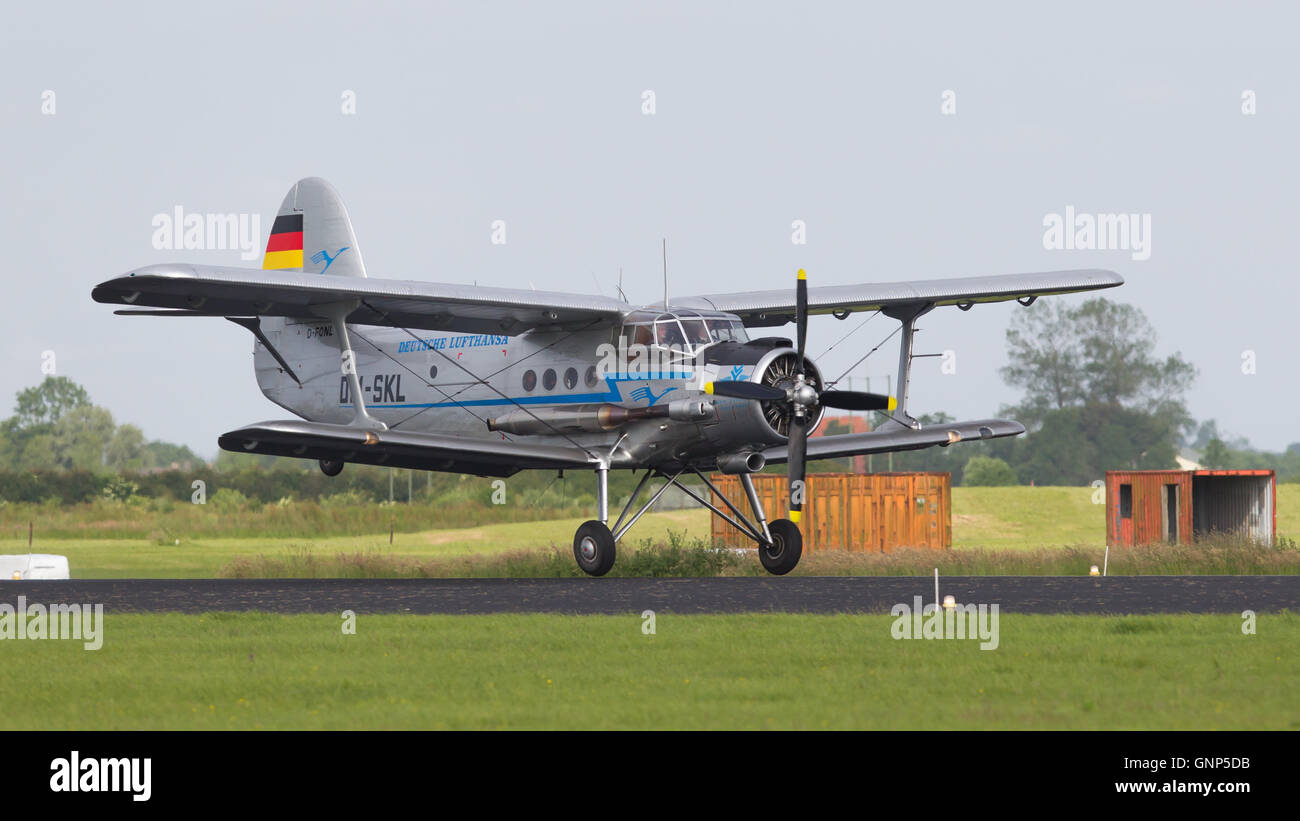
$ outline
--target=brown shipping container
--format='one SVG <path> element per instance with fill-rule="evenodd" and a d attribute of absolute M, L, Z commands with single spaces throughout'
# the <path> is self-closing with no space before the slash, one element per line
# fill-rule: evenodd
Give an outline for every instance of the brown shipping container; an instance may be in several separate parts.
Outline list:
<path fill-rule="evenodd" d="M 951 547 L 951 477 L 949 473 L 882 473 L 874 474 L 810 474 L 807 478 L 807 499 L 800 527 L 805 551 L 832 549 L 885 552 L 897 547 L 925 547 L 944 550 Z M 752 474 L 756 490 L 769 520 L 788 518 L 787 478 L 781 473 Z M 754 547 L 753 540 L 715 515 L 712 519 L 713 540 L 729 546 Z M 749 505 L 737 476 L 713 475 L 711 479 L 733 504 L 749 514 Z"/>

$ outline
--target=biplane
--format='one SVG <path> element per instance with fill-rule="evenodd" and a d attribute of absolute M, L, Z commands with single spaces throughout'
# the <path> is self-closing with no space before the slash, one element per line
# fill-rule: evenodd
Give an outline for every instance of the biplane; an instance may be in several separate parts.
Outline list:
<path fill-rule="evenodd" d="M 222 317 L 252 332 L 256 380 L 265 396 L 297 418 L 249 424 L 218 437 L 223 450 L 315 460 L 332 477 L 349 462 L 507 478 L 520 470 L 591 471 L 596 485 L 596 516 L 578 527 L 572 548 L 579 567 L 591 576 L 605 575 L 615 563 L 616 545 L 670 486 L 681 490 L 755 540 L 762 566 L 777 576 L 792 571 L 803 553 L 800 529 L 807 461 L 926 448 L 1019 435 L 1025 428 L 1013 420 L 990 419 L 923 425 L 909 413 L 908 398 L 916 321 L 935 309 L 1015 300 L 1024 306 L 1041 297 L 1116 287 L 1124 280 L 1111 270 L 1079 270 L 810 287 L 802 270 L 792 288 L 678 297 L 646 306 L 604 296 L 369 277 L 347 213 L 333 186 L 311 177 L 292 186 L 274 219 L 261 270 L 175 263 L 139 267 L 94 287 L 91 297 L 128 315 Z M 837 389 L 804 351 L 809 318 L 831 316 L 840 319 L 875 311 L 898 323 L 899 350 L 895 396 Z M 789 518 L 768 521 L 749 475 L 776 463 L 788 465 Z M 879 412 L 884 422 L 871 432 L 810 438 L 828 408 Z M 640 483 L 611 525 L 607 479 L 611 470 L 641 471 Z M 737 474 L 749 502 L 746 511 L 716 490 L 708 473 Z M 794 339 L 762 334 L 793 323 Z M 699 477 L 704 493 L 681 481 L 683 476 Z M 653 479 L 664 480 L 653 493 L 646 493 Z"/>

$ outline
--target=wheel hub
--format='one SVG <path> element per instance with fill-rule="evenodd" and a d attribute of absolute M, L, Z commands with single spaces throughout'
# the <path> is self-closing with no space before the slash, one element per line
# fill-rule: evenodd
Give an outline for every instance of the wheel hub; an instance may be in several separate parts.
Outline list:
<path fill-rule="evenodd" d="M 784 552 L 784 541 L 779 537 L 774 535 L 771 545 L 763 548 L 766 552 L 768 556 L 774 559 L 779 559 Z"/>

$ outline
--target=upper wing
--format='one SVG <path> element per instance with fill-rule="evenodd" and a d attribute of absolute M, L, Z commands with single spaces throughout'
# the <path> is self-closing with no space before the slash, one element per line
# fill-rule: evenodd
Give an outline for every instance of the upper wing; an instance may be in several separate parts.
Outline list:
<path fill-rule="evenodd" d="M 1096 269 L 885 283 L 810 287 L 808 291 L 808 314 L 825 314 L 842 311 L 880 310 L 893 305 L 932 303 L 936 305 L 962 305 L 1086 291 L 1114 287 L 1123 284 L 1123 277 L 1111 271 Z M 795 289 L 743 292 L 692 297 L 674 301 L 674 305 L 723 311 L 739 315 L 747 326 L 778 326 L 794 320 L 795 310 Z"/>
<path fill-rule="evenodd" d="M 117 305 L 179 309 L 210 315 L 317 317 L 312 307 L 359 299 L 360 303 L 347 319 L 352 323 L 471 333 L 516 334 L 539 326 L 558 330 L 618 325 L 628 306 L 620 301 L 599 296 L 384 279 L 325 276 L 300 272 L 172 264 L 144 267 L 96 286 L 91 293 L 95 301 Z"/>
<path fill-rule="evenodd" d="M 921 449 L 938 445 L 944 446 L 963 441 L 974 441 L 1018 435 L 1026 431 L 1022 424 L 1009 420 L 992 419 L 931 425 L 917 430 L 893 424 L 869 433 L 825 436 L 810 438 L 807 443 L 807 460 L 836 458 L 866 454 L 882 453 Z M 763 450 L 763 454 L 769 464 L 785 463 L 788 457 L 786 445 Z"/>
<path fill-rule="evenodd" d="M 257 423 L 222 435 L 218 440 L 220 447 L 228 451 L 309 459 L 328 460 L 490 476 L 509 476 L 523 469 L 556 469 L 592 467 L 597 459 L 577 447 L 527 444 L 511 441 L 398 431 L 370 431 L 354 426 L 287 420 Z"/>

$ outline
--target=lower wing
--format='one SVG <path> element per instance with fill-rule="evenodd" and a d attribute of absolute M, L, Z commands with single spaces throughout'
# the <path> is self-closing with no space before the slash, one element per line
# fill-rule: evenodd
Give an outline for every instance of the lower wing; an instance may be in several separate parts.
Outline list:
<path fill-rule="evenodd" d="M 510 441 L 397 431 L 372 431 L 352 426 L 292 420 L 257 423 L 222 435 L 218 441 L 221 448 L 233 452 L 378 465 L 489 476 L 508 476 L 525 469 L 593 468 L 597 460 L 585 451 L 575 447 L 528 444 Z"/>
<path fill-rule="evenodd" d="M 825 436 L 808 439 L 807 460 L 827 459 L 869 454 L 914 450 L 966 441 L 978 441 L 1024 434 L 1025 428 L 1021 423 L 1009 420 L 990 419 L 937 424 L 914 429 L 891 423 L 886 427 L 868 433 Z M 769 465 L 787 462 L 788 452 L 784 445 L 762 451 Z"/>

